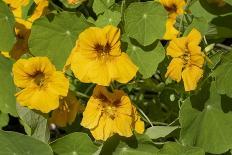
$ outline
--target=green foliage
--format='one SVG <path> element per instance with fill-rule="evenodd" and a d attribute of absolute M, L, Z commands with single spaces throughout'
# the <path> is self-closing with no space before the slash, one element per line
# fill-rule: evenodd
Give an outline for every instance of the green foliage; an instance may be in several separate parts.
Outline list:
<path fill-rule="evenodd" d="M 88 135 L 84 133 L 80 133 L 76 132 L 68 135 L 62 138 L 58 139 L 54 142 L 51 145 L 52 148 L 54 152 L 55 153 L 60 155 L 77 154 L 85 155 L 92 154 L 98 150 L 97 146 L 94 145 L 91 140 L 88 136 Z"/>
<path fill-rule="evenodd" d="M 15 154 L 19 155 L 32 154 L 36 154 L 51 155 L 53 154 L 51 148 L 46 144 L 40 141 L 28 136 L 14 132 L 7 132 L 0 130 L 0 152 L 1 155 L 10 155 Z"/>
<path fill-rule="evenodd" d="M 114 3 L 114 0 L 94 0 L 93 4 L 93 8 L 94 12 L 98 15 L 104 12 L 110 8 Z"/>
<path fill-rule="evenodd" d="M 171 133 L 175 130 L 179 128 L 178 126 L 153 126 L 155 127 L 151 127 L 146 130 L 145 134 L 147 135 L 152 139 L 157 139 L 163 137 L 165 137 Z"/>
<path fill-rule="evenodd" d="M 199 147 L 203 148 L 205 152 L 208 152 L 217 154 L 224 153 L 232 147 L 232 140 L 231 142 L 232 135 L 231 133 L 232 127 L 231 123 L 232 119 L 232 113 L 224 113 L 221 108 L 221 96 L 217 93 L 215 83 L 213 82 L 210 89 L 210 95 L 209 99 L 205 103 L 201 102 L 200 104 L 206 104 L 202 112 L 192 108 L 190 100 L 186 99 L 181 108 L 180 113 L 180 120 L 181 128 L 180 139 L 182 144 L 186 145 Z"/>
<path fill-rule="evenodd" d="M 0 128 L 7 126 L 9 121 L 9 115 L 5 113 L 0 112 Z"/>
<path fill-rule="evenodd" d="M 48 120 L 43 116 L 42 115 L 35 112 L 27 108 L 23 107 L 22 107 L 19 105 L 17 105 L 17 110 L 19 117 L 21 120 L 21 122 L 23 125 L 27 134 L 39 140 L 46 142 L 48 142 L 50 138 L 50 135 L 48 125 Z"/>
<path fill-rule="evenodd" d="M 14 85 L 13 80 L 11 73 L 12 66 L 13 62 L 6 58 L 0 55 L 0 71 L 1 69 L 0 76 L 0 81 L 5 81 L 1 84 L 0 91 L 0 106 L 1 112 L 5 113 L 9 113 L 14 116 L 17 116 L 16 107 L 16 101 L 15 97 L 16 89 Z"/>
<path fill-rule="evenodd" d="M 56 15 L 52 15 L 49 17 L 44 17 L 38 20 L 33 24 L 32 31 L 30 37 L 29 43 L 30 49 L 33 54 L 37 56 L 46 56 L 50 58 L 50 59 L 56 66 L 59 70 L 62 70 L 70 53 L 72 49 L 75 45 L 78 34 L 81 32 L 90 25 L 90 24 L 85 21 L 82 16 L 74 13 L 70 13 L 64 12 Z M 51 21 L 52 17 L 54 19 Z"/>
<path fill-rule="evenodd" d="M 160 42 L 156 42 L 148 46 L 142 46 L 138 44 L 135 40 L 131 39 L 129 42 L 129 43 L 127 51 L 128 54 L 136 65 L 138 66 L 139 70 L 139 71 L 143 76 L 143 78 L 148 78 L 152 76 L 155 73 L 158 66 L 160 62 L 162 62 L 165 57 L 165 51 L 163 47 Z"/>
<path fill-rule="evenodd" d="M 1 37 L 0 46 L 0 51 L 10 51 L 12 49 L 13 45 L 14 44 L 16 40 L 14 34 L 14 27 L 15 21 L 14 17 L 12 13 L 5 3 L 1 0 L 0 1 L 0 26 L 1 24 L 0 33 L 0 39 Z"/>
<path fill-rule="evenodd" d="M 127 9 L 125 13 L 125 30 L 129 37 L 136 39 L 138 42 L 145 46 L 150 44 L 154 42 L 157 39 L 162 39 L 166 29 L 165 25 L 167 18 L 167 13 L 161 4 L 160 4 L 156 2 L 140 2 L 138 3 L 131 3 L 129 7 Z"/>
<path fill-rule="evenodd" d="M 120 13 L 116 11 L 106 10 L 103 15 L 99 15 L 99 16 L 96 22 L 95 23 L 96 26 L 103 27 L 107 25 L 112 25 L 116 26 L 120 23 L 121 19 L 121 13 Z"/>

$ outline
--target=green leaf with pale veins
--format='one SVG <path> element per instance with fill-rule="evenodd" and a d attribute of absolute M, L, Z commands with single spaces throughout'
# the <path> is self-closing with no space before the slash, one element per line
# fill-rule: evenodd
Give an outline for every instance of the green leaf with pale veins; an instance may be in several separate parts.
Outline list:
<path fill-rule="evenodd" d="M 50 138 L 50 134 L 48 126 L 48 120 L 43 116 L 33 111 L 28 108 L 17 105 L 17 111 L 23 125 L 27 134 L 39 140 L 46 142 L 48 142 Z"/>
<path fill-rule="evenodd" d="M 93 4 L 93 8 L 94 12 L 98 15 L 104 12 L 110 8 L 115 2 L 115 0 L 94 0 Z"/>
<path fill-rule="evenodd" d="M 98 149 L 98 147 L 93 144 L 91 139 L 90 138 L 87 134 L 83 133 L 75 132 L 77 133 L 72 133 L 61 138 L 51 143 L 51 146 L 55 154 L 64 155 L 79 155 L 77 154 L 84 155 L 89 155 L 95 153 Z"/>
<path fill-rule="evenodd" d="M 0 90 L 0 111 L 2 111 L 4 113 L 8 113 L 14 116 L 17 116 L 16 107 L 16 98 L 15 96 L 16 90 L 15 86 L 13 82 L 12 72 L 12 68 L 13 62 L 9 59 L 5 58 L 2 56 L 0 56 L 0 79 L 1 83 Z"/>
<path fill-rule="evenodd" d="M 72 48 L 74 47 L 79 34 L 88 27 L 91 25 L 81 16 L 74 13 L 62 12 L 62 13 L 55 15 L 53 20 L 51 21 L 46 17 L 41 18 L 34 22 L 29 40 L 29 47 L 32 54 L 36 56 L 47 56 L 55 65 L 59 70 L 62 70 L 70 53 L 71 53 Z"/>
<path fill-rule="evenodd" d="M 0 155 L 35 155 L 39 154 L 44 155 L 51 155 L 53 154 L 51 149 L 48 144 L 46 144 L 40 141 L 33 138 L 19 133 L 13 132 L 7 132 L 0 130 Z"/>
<path fill-rule="evenodd" d="M 13 46 L 16 41 L 15 35 L 14 32 L 14 28 L 15 22 L 14 17 L 8 6 L 2 1 L 0 1 L 0 41 L 0 51 L 9 51 L 11 50 Z"/>
<path fill-rule="evenodd" d="M 157 155 L 205 155 L 205 153 L 203 149 L 195 147 L 188 146 L 184 146 L 180 144 L 173 142 L 169 142 L 171 143 L 166 143 L 163 147 L 158 153 Z"/>
<path fill-rule="evenodd" d="M 215 82 L 212 82 L 210 90 L 210 97 L 206 102 L 200 104 L 205 104 L 203 111 L 199 111 L 193 108 L 192 108 L 191 104 L 190 99 L 185 100 L 181 108 L 179 118 L 181 126 L 180 141 L 183 145 L 200 147 L 204 149 L 205 152 L 216 154 L 220 154 L 225 152 L 232 148 L 232 140 L 231 142 L 232 136 L 232 113 L 224 113 L 221 108 L 221 96 L 217 92 Z"/>
<path fill-rule="evenodd" d="M 103 27 L 107 25 L 111 25 L 116 26 L 120 23 L 121 19 L 121 13 L 120 13 L 116 11 L 107 10 L 103 15 L 100 15 L 95 23 L 95 25 L 99 27 Z"/>
<path fill-rule="evenodd" d="M 156 40 L 158 39 L 162 39 L 166 30 L 166 21 L 168 16 L 166 11 L 162 5 L 160 3 L 156 2 L 136 2 L 129 5 L 125 12 L 125 30 L 126 32 L 130 37 L 135 39 L 140 43 L 145 46 L 151 44 Z"/>
<path fill-rule="evenodd" d="M 161 43 L 158 41 L 148 46 L 142 46 L 132 40 L 130 40 L 127 51 L 128 54 L 134 63 L 138 66 L 139 70 L 139 71 L 143 76 L 143 78 L 148 78 L 152 76 L 155 73 L 158 66 L 160 62 L 162 62 L 165 57 L 165 51 Z"/>

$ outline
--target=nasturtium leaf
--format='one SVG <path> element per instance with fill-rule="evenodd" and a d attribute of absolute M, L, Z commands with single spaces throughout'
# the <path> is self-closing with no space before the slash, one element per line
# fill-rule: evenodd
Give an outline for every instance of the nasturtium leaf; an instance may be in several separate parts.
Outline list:
<path fill-rule="evenodd" d="M 29 39 L 29 46 L 31 53 L 35 55 L 36 56 L 47 56 L 55 65 L 59 70 L 62 70 L 70 53 L 71 53 L 72 48 L 74 47 L 79 34 L 86 28 L 90 26 L 90 24 L 85 21 L 84 17 L 81 16 L 74 13 L 62 12 L 62 13 L 55 15 L 53 20 L 51 21 L 46 17 L 41 18 L 34 23 L 32 27 L 31 35 Z"/>
<path fill-rule="evenodd" d="M 14 32 L 14 26 L 15 22 L 14 17 L 8 6 L 2 1 L 0 0 L 0 41 L 0 51 L 9 51 L 11 50 L 13 46 L 16 41 L 15 35 Z"/>
<path fill-rule="evenodd" d="M 37 139 L 42 141 L 47 142 L 49 141 L 50 136 L 47 119 L 43 116 L 33 111 L 28 108 L 23 107 L 19 105 L 17 105 L 17 111 L 19 116 L 21 120 L 21 122 L 24 126 L 26 133 L 31 136 Z"/>
<path fill-rule="evenodd" d="M 57 154 L 62 155 L 66 155 L 70 154 L 71 155 L 78 154 L 83 155 L 87 155 L 95 153 L 98 149 L 98 147 L 92 143 L 91 139 L 90 138 L 87 134 L 83 133 L 81 133 L 75 132 L 77 133 L 72 133 L 61 138 L 51 143 L 51 147 L 52 147 L 54 153 Z"/>
<path fill-rule="evenodd" d="M 116 26 L 120 23 L 121 19 L 121 13 L 116 11 L 106 10 L 103 15 L 99 15 L 99 16 L 96 22 L 95 21 L 95 25 L 99 27 L 103 27 L 107 25 L 111 25 Z"/>
<path fill-rule="evenodd" d="M 207 20 L 205 18 L 201 17 L 195 17 L 192 22 L 187 28 L 184 35 L 188 35 L 194 27 L 196 29 L 201 33 L 202 36 L 206 35 L 206 34 L 208 31 L 209 26 Z"/>
<path fill-rule="evenodd" d="M 3 57 L 4 56 L 0 56 L 0 79 L 1 83 L 0 90 L 0 111 L 2 111 L 4 113 L 8 113 L 14 116 L 17 116 L 16 107 L 16 100 L 15 96 L 16 90 L 15 86 L 13 82 L 12 72 L 12 66 L 13 64 L 11 60 Z"/>
<path fill-rule="evenodd" d="M 53 154 L 51 149 L 48 144 L 46 144 L 40 141 L 33 138 L 19 133 L 13 132 L 7 132 L 0 130 L 0 154 L 3 155 L 26 155 L 24 154 L 33 155 L 39 154 L 44 155 L 51 155 Z"/>
<path fill-rule="evenodd" d="M 147 135 L 152 139 L 164 138 L 165 137 L 171 133 L 175 130 L 179 128 L 178 126 L 153 126 L 155 127 L 151 127 L 146 130 L 145 134 Z"/>
<path fill-rule="evenodd" d="M 115 0 L 94 0 L 93 4 L 93 8 L 94 12 L 98 15 L 104 12 L 110 8 L 115 2 Z"/>
<path fill-rule="evenodd" d="M 156 40 L 158 39 L 162 39 L 164 34 L 166 30 L 166 27 L 167 13 L 164 8 L 160 3 L 156 2 L 136 2 L 129 5 L 125 12 L 125 30 L 126 32 L 130 37 L 135 39 L 140 43 L 145 46 L 151 44 Z"/>
<path fill-rule="evenodd" d="M 210 96 L 208 100 L 204 103 L 205 105 L 203 111 L 199 111 L 193 108 L 192 108 L 190 100 L 186 99 L 181 107 L 179 119 L 181 125 L 180 140 L 183 145 L 200 147 L 204 149 L 205 152 L 216 154 L 220 154 L 225 152 L 232 148 L 232 123 L 231 125 L 232 119 L 232 113 L 224 113 L 221 108 L 221 96 L 217 92 L 215 82 L 212 82 L 210 90 Z"/>
<path fill-rule="evenodd" d="M 178 143 L 172 142 L 165 144 L 161 150 L 159 151 L 157 155 L 205 155 L 205 153 L 203 149 L 195 147 L 185 146 L 184 146 Z"/>
<path fill-rule="evenodd" d="M 139 70 L 139 71 L 143 76 L 143 78 L 148 78 L 152 76 L 155 73 L 158 66 L 160 62 L 162 62 L 165 57 L 165 51 L 161 43 L 158 41 L 148 46 L 142 46 L 135 42 L 136 41 L 131 40 L 129 43 L 127 51 L 128 54 L 134 63 L 138 66 Z"/>
<path fill-rule="evenodd" d="M 9 121 L 9 115 L 5 113 L 0 112 L 0 129 L 3 127 L 7 126 Z"/>
<path fill-rule="evenodd" d="M 214 78 L 215 76 L 216 81 L 216 85 L 218 93 L 222 94 L 226 94 L 227 96 L 232 97 L 232 83 L 231 79 L 232 71 L 232 60 L 231 60 L 224 62 L 217 67 L 214 71 L 212 75 Z"/>
<path fill-rule="evenodd" d="M 27 19 L 28 16 L 30 16 L 30 14 L 34 11 L 36 3 L 35 5 L 34 0 L 29 0 L 28 4 L 24 6 L 22 6 L 22 17 L 23 19 Z"/>

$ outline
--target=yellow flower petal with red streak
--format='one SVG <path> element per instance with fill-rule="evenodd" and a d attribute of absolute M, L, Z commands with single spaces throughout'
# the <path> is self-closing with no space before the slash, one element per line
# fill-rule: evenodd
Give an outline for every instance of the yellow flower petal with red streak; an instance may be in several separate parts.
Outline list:
<path fill-rule="evenodd" d="M 68 79 L 64 77 L 64 74 L 56 70 L 47 57 L 35 57 L 27 59 L 21 59 L 16 62 L 13 66 L 13 70 L 14 80 L 15 85 L 23 89 L 16 94 L 17 100 L 22 106 L 27 106 L 32 109 L 36 109 L 46 113 L 57 108 L 59 105 L 59 96 L 66 96 L 68 92 L 69 84 Z"/>
<path fill-rule="evenodd" d="M 186 91 L 190 91 L 196 89 L 198 81 L 199 81 L 203 74 L 203 72 L 202 68 L 204 64 L 204 55 L 201 51 L 201 46 L 200 48 L 199 44 L 201 40 L 201 36 L 200 32 L 195 29 L 193 29 L 188 35 L 187 37 L 184 37 L 173 39 L 170 43 L 167 49 L 167 55 L 169 55 L 173 58 L 169 65 L 165 76 L 170 78 L 178 82 L 180 82 L 182 78 L 183 79 L 185 90 Z"/>
<path fill-rule="evenodd" d="M 120 45 L 120 29 L 110 25 L 103 28 L 91 27 L 87 29 L 81 33 L 75 47 L 74 47 L 68 60 L 65 66 L 71 65 L 71 69 L 76 77 L 82 82 L 89 83 L 94 83 L 105 86 L 109 86 L 110 82 L 115 80 L 122 83 L 126 83 L 132 79 L 135 76 L 138 69 L 132 62 L 126 53 L 121 52 Z"/>
<path fill-rule="evenodd" d="M 122 136 L 128 137 L 132 136 L 134 130 L 138 131 L 138 133 L 142 133 L 144 130 L 144 125 L 136 111 L 135 107 L 133 107 L 129 98 L 123 91 L 119 90 L 114 90 L 111 94 L 105 87 L 97 85 L 94 90 L 93 94 L 88 102 L 85 110 L 83 114 L 83 118 L 81 124 L 83 126 L 89 129 L 93 136 L 97 140 L 105 140 L 113 135 L 117 133 Z"/>
<path fill-rule="evenodd" d="M 197 86 L 197 83 L 199 80 L 203 75 L 203 70 L 200 68 L 195 66 L 191 66 L 189 67 L 188 67 L 183 71 L 182 76 L 184 83 L 185 91 L 188 91 L 195 90 Z"/>

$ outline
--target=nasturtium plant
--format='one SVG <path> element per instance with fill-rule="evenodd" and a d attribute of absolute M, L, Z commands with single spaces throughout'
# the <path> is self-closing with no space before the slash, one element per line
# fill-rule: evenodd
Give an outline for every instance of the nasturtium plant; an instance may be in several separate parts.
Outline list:
<path fill-rule="evenodd" d="M 27 154 L 58 155 L 200 155 L 232 155 L 232 53 L 232 0 L 226 0 L 19 0 L 0 0 L 0 145 L 0 155 L 23 155 Z"/>

